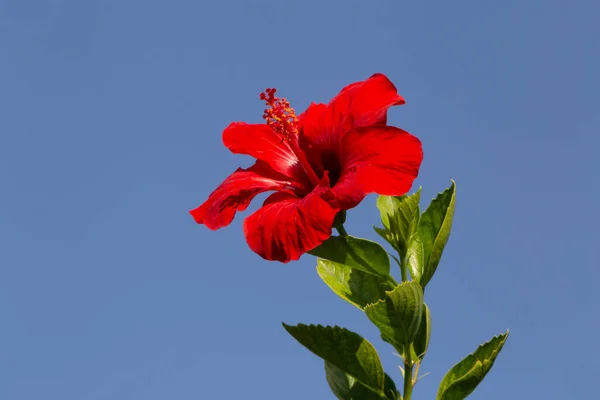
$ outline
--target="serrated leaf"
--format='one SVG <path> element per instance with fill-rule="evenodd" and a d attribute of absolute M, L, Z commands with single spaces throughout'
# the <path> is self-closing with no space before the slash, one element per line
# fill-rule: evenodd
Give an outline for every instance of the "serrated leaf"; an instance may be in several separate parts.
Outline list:
<path fill-rule="evenodd" d="M 338 400 L 382 400 L 381 394 L 376 393 L 359 382 L 329 362 L 325 361 L 325 366 L 326 378 L 330 388 Z M 385 374 L 384 387 L 385 399 L 392 400 L 399 400 L 399 394 L 396 388 L 395 382 L 390 378 L 388 374 Z"/>
<path fill-rule="evenodd" d="M 453 367 L 448 372 L 441 381 L 436 400 L 462 400 L 472 393 L 478 385 L 485 377 L 493 365 L 494 361 L 504 345 L 509 334 L 508 330 L 506 333 L 496 336 L 488 342 L 479 346 L 475 352 L 469 355 Z"/>
<path fill-rule="evenodd" d="M 417 333 L 420 326 L 423 313 L 423 291 L 419 284 L 415 282 L 404 282 L 396 287 L 393 291 L 386 293 L 386 297 L 376 303 L 366 306 L 364 310 L 368 317 L 379 329 L 381 333 L 382 339 L 393 345 L 398 352 L 403 353 L 410 350 L 410 345 L 415 339 Z"/>
<path fill-rule="evenodd" d="M 317 271 L 322 280 L 340 297 L 362 310 L 367 304 L 374 303 L 386 296 L 385 292 L 387 288 L 387 279 L 377 275 L 373 275 L 351 267 L 331 261 L 319 259 L 317 263 Z"/>
<path fill-rule="evenodd" d="M 315 354 L 359 381 L 370 389 L 378 393 L 383 394 L 385 376 L 380 359 L 373 345 L 359 335 L 344 328 L 327 326 L 298 324 L 296 327 L 284 324 L 284 328 L 301 344 Z"/>
<path fill-rule="evenodd" d="M 385 240 L 392 245 L 397 252 L 398 250 L 395 246 L 395 242 L 393 236 L 391 232 L 384 228 L 380 228 L 375 226 L 373 226 L 373 228 L 377 234 Z"/>
<path fill-rule="evenodd" d="M 417 232 L 420 214 L 419 205 L 421 191 L 420 187 L 417 192 L 411 195 L 395 196 L 379 196 L 377 202 L 377 206 L 380 212 L 382 223 L 386 229 L 375 228 L 376 232 L 391 244 L 399 253 L 404 258 L 411 239 Z"/>
<path fill-rule="evenodd" d="M 372 274 L 382 276 L 389 276 L 390 264 L 388 255 L 384 248 L 377 243 L 369 240 L 348 236 L 332 236 L 319 246 L 308 253 L 323 259 L 336 262 Z"/>
<path fill-rule="evenodd" d="M 443 251 L 449 237 L 453 219 L 455 200 L 455 183 L 453 180 L 451 186 L 443 192 L 438 195 L 431 203 L 427 209 L 421 216 L 418 228 L 418 235 L 422 244 L 424 267 L 419 282 L 423 288 L 431 279 L 438 265 Z"/>
<path fill-rule="evenodd" d="M 431 330 L 431 316 L 427 305 L 423 302 L 422 316 L 421 321 L 414 343 L 413 342 L 414 355 L 413 359 L 417 359 L 422 360 L 424 357 L 428 348 L 430 338 Z"/>

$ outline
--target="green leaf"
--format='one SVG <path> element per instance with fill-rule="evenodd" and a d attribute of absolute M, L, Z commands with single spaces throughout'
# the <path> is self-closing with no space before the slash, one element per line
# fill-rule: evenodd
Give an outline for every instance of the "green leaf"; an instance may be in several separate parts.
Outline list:
<path fill-rule="evenodd" d="M 449 237 L 453 218 L 455 202 L 455 183 L 453 180 L 451 186 L 435 198 L 421 217 L 418 228 L 418 234 L 422 244 L 422 248 L 424 252 L 424 266 L 419 281 L 422 287 L 426 286 L 433 276 L 439 263 L 443 251 Z"/>
<path fill-rule="evenodd" d="M 415 339 L 420 326 L 423 313 L 423 291 L 419 284 L 414 282 L 404 282 L 396 287 L 393 291 L 386 293 L 386 298 L 381 300 L 376 303 L 366 306 L 364 310 L 368 317 L 380 330 L 382 339 L 393 345 L 398 352 L 403 353 L 410 350 L 410 345 Z"/>
<path fill-rule="evenodd" d="M 396 387 L 395 383 L 390 376 L 386 373 L 385 376 L 384 392 L 387 399 L 392 400 L 397 400 L 401 399 L 400 393 L 399 392 Z"/>
<path fill-rule="evenodd" d="M 414 351 L 415 355 L 414 359 L 422 360 L 424 357 L 428 348 L 430 338 L 431 330 L 431 316 L 428 307 L 424 302 L 422 311 L 423 313 L 420 324 L 413 346 Z"/>
<path fill-rule="evenodd" d="M 316 325 L 310 325 L 300 324 L 296 326 L 292 326 L 283 324 L 284 328 L 300 343 L 312 352 L 354 378 L 376 393 L 383 394 L 385 376 L 379 357 L 373 345 L 359 335 L 344 328 Z"/>
<path fill-rule="evenodd" d="M 356 382 L 351 390 L 351 395 L 350 399 L 355 400 L 382 400 L 385 398 L 383 394 L 379 394 L 374 392 L 359 382 Z"/>
<path fill-rule="evenodd" d="M 396 251 L 398 251 L 392 235 L 391 232 L 384 228 L 380 228 L 375 226 L 373 226 L 373 228 L 377 234 L 393 246 Z"/>
<path fill-rule="evenodd" d="M 385 291 L 388 288 L 387 279 L 377 275 L 373 275 L 351 267 L 331 261 L 319 259 L 317 265 L 317 271 L 322 280 L 339 296 L 350 303 L 362 310 L 368 304 L 374 303 L 386 296 Z"/>
<path fill-rule="evenodd" d="M 469 355 L 453 367 L 444 377 L 441 381 L 436 400 L 463 400 L 474 391 L 477 386 L 484 378 L 491 368 L 497 356 L 506 342 L 509 332 L 496 336 L 488 342 L 479 346 L 475 352 Z"/>
<path fill-rule="evenodd" d="M 417 192 L 411 195 L 397 196 L 379 196 L 377 202 L 377 206 L 380 212 L 382 223 L 386 229 L 375 228 L 376 231 L 396 249 L 402 258 L 404 257 L 411 239 L 417 232 L 420 215 L 419 204 L 421 191 L 420 187 Z"/>
<path fill-rule="evenodd" d="M 325 366 L 326 378 L 330 388 L 337 399 L 342 400 L 347 400 L 351 399 L 351 390 L 355 382 L 354 378 L 346 374 L 345 372 L 329 362 L 325 360 Z"/>
<path fill-rule="evenodd" d="M 425 263 L 424 260 L 425 257 L 421 240 L 417 233 L 413 238 L 409 244 L 405 258 L 408 269 L 413 280 L 420 282 L 423 272 Z"/>
<path fill-rule="evenodd" d="M 369 389 L 358 381 L 352 386 L 351 391 L 351 399 L 354 400 L 397 400 L 401 399 L 400 395 L 396 387 L 395 382 L 388 376 L 390 375 L 385 374 L 385 381 L 384 394 L 376 393 Z"/>
<path fill-rule="evenodd" d="M 336 398 L 340 400 L 382 400 L 381 394 L 376 393 L 359 382 L 331 363 L 325 361 L 326 378 L 329 385 Z M 388 374 L 385 374 L 384 389 L 385 395 L 385 399 L 392 400 L 397 400 L 400 398 L 394 381 L 390 378 Z"/>
<path fill-rule="evenodd" d="M 383 276 L 389 276 L 390 264 L 388 255 L 384 248 L 377 243 L 369 240 L 348 236 L 332 236 L 319 246 L 308 253 L 320 258 L 339 263 L 371 274 Z"/>

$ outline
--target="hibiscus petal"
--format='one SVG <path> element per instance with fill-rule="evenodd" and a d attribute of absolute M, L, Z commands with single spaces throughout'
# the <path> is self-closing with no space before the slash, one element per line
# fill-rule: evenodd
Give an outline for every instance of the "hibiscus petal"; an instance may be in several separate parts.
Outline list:
<path fill-rule="evenodd" d="M 249 155 L 259 160 L 266 162 L 275 170 L 301 183 L 306 184 L 306 176 L 299 162 L 297 157 L 290 148 L 287 142 L 281 137 L 277 135 L 275 131 L 265 124 L 249 124 L 241 122 L 236 122 L 230 124 L 223 132 L 222 137 L 223 143 L 232 153 Z"/>
<path fill-rule="evenodd" d="M 296 260 L 304 253 L 318 246 L 331 235 L 333 221 L 339 208 L 327 184 L 322 184 L 304 198 L 282 193 L 276 193 L 267 198 L 265 205 L 253 214 L 246 218 L 244 225 L 244 231 L 249 247 L 263 258 L 286 263 L 292 260 Z"/>
<path fill-rule="evenodd" d="M 345 131 L 354 128 L 378 124 L 385 124 L 387 109 L 392 106 L 405 104 L 404 98 L 397 93 L 397 89 L 389 79 L 383 74 L 378 73 L 373 75 L 368 79 L 362 82 L 358 82 L 347 86 L 329 103 L 330 114 L 334 121 L 334 125 Z"/>
<path fill-rule="evenodd" d="M 374 126 L 355 129 L 346 134 L 342 141 L 342 173 L 338 182 L 332 190 L 338 199 L 343 210 L 356 206 L 367 193 L 377 193 L 381 195 L 403 195 L 409 191 L 415 178 L 417 177 L 423 156 L 421 144 L 419 139 L 405 131 L 395 127 L 385 126 Z"/>
<path fill-rule="evenodd" d="M 258 194 L 266 191 L 277 190 L 281 191 L 290 190 L 293 184 L 287 181 L 286 177 L 277 173 L 266 163 L 259 161 L 247 169 L 238 169 L 211 193 L 208 199 L 199 207 L 190 211 L 190 213 L 198 224 L 205 224 L 210 230 L 215 230 L 230 224 L 237 211 L 242 211 L 246 209 L 253 198 Z"/>
<path fill-rule="evenodd" d="M 303 139 L 307 145 L 331 148 L 339 144 L 342 136 L 347 132 L 354 128 L 381 124 L 385 125 L 387 116 L 387 110 L 390 106 L 405 104 L 404 99 L 398 94 L 397 90 L 390 80 L 383 74 L 375 74 L 366 80 L 348 85 L 326 105 L 322 104 L 312 104 L 300 117 Z"/>

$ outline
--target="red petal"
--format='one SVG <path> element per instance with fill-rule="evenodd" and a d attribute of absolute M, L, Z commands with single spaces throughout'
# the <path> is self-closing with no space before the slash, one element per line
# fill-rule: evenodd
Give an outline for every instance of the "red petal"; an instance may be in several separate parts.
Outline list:
<path fill-rule="evenodd" d="M 333 221 L 339 209 L 326 181 L 302 199 L 282 193 L 276 193 L 267 198 L 265 205 L 245 220 L 244 225 L 244 231 L 249 247 L 263 258 L 286 263 L 292 260 L 296 260 L 304 253 L 318 246 L 331 235 Z"/>
<path fill-rule="evenodd" d="M 332 190 L 338 199 L 342 210 L 356 206 L 366 194 L 374 192 L 383 195 L 402 195 L 409 191 L 415 178 L 417 177 L 423 156 L 421 144 L 418 138 L 396 127 L 382 126 L 373 126 L 353 130 L 344 136 L 342 143 L 342 173 L 338 182 Z"/>
<path fill-rule="evenodd" d="M 405 104 L 404 99 L 398 94 L 397 90 L 390 80 L 383 74 L 375 74 L 365 81 L 357 82 L 347 86 L 327 105 L 319 104 L 313 104 L 300 116 L 303 138 L 308 145 L 331 148 L 339 145 L 342 135 L 354 128 L 386 123 L 387 110 L 390 106 Z"/>
<path fill-rule="evenodd" d="M 245 210 L 252 199 L 258 194 L 266 191 L 277 190 L 289 190 L 291 187 L 291 183 L 286 181 L 286 177 L 281 175 L 274 171 L 265 163 L 259 161 L 251 167 L 245 170 L 240 168 L 232 174 L 210 194 L 209 198 L 200 206 L 190 212 L 198 224 L 205 224 L 210 230 L 215 230 L 230 224 L 234 217 L 236 212 Z"/>
<path fill-rule="evenodd" d="M 273 169 L 299 182 L 306 183 L 306 176 L 299 162 L 297 157 L 290 148 L 287 142 L 280 137 L 270 127 L 265 124 L 250 124 L 239 122 L 235 122 L 230 124 L 223 132 L 222 138 L 225 146 L 232 152 L 236 154 L 245 154 L 268 163 Z"/>

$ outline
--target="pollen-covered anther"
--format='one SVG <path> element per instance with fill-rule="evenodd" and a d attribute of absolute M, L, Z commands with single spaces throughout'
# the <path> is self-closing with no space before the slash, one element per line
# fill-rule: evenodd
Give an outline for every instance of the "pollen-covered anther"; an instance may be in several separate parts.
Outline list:
<path fill-rule="evenodd" d="M 264 92 L 260 94 L 260 99 L 266 102 L 267 107 L 264 111 L 263 118 L 270 127 L 284 139 L 289 139 L 293 136 L 297 135 L 298 131 L 298 119 L 293 108 L 290 105 L 288 101 L 284 98 L 275 97 L 276 89 L 272 88 L 267 88 Z"/>

